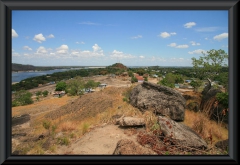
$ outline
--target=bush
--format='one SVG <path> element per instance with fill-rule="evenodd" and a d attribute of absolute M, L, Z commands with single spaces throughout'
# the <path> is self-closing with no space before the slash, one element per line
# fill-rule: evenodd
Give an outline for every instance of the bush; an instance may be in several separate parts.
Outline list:
<path fill-rule="evenodd" d="M 54 90 L 59 91 L 64 91 L 65 90 L 67 85 L 66 84 L 65 82 L 61 81 L 62 82 L 58 82 L 56 86 L 56 89 Z"/>
<path fill-rule="evenodd" d="M 30 92 L 23 90 L 19 91 L 15 93 L 15 98 L 13 102 L 12 101 L 12 106 L 21 106 L 31 104 L 33 103 L 33 101 L 31 97 L 32 97 L 32 94 Z"/>
<path fill-rule="evenodd" d="M 217 101 L 225 107 L 223 108 L 228 108 L 228 93 L 217 93 L 216 96 Z"/>
<path fill-rule="evenodd" d="M 133 83 L 138 82 L 138 79 L 136 77 L 132 77 L 131 79 L 131 83 Z"/>
<path fill-rule="evenodd" d="M 43 92 L 42 93 L 45 98 L 47 96 L 49 92 L 46 90 Z"/>
<path fill-rule="evenodd" d="M 41 91 L 37 91 L 36 94 L 36 96 L 38 96 L 42 95 L 42 92 Z"/>

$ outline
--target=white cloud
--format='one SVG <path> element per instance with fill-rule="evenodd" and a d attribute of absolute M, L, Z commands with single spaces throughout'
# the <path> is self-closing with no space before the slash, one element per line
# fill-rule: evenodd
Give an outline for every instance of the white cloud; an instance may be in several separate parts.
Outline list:
<path fill-rule="evenodd" d="M 218 29 L 220 28 L 216 27 L 202 27 L 204 28 L 200 28 L 194 29 L 198 32 L 212 32 L 217 30 Z"/>
<path fill-rule="evenodd" d="M 24 46 L 23 49 L 26 50 L 31 50 L 33 49 L 28 46 Z"/>
<path fill-rule="evenodd" d="M 178 60 L 176 61 L 183 60 L 185 59 L 183 58 L 178 58 L 172 57 L 174 58 L 170 58 L 170 60 L 176 60 L 174 61 Z"/>
<path fill-rule="evenodd" d="M 45 37 L 42 35 L 42 33 L 36 35 L 34 35 L 36 36 L 32 39 L 40 43 L 42 43 L 42 41 L 46 41 Z"/>
<path fill-rule="evenodd" d="M 205 39 L 206 40 L 208 40 L 207 36 Z"/>
<path fill-rule="evenodd" d="M 57 52 L 55 53 L 60 54 L 67 54 L 68 53 L 68 49 L 69 49 L 67 45 L 61 45 L 58 49 L 57 47 Z"/>
<path fill-rule="evenodd" d="M 188 48 L 190 46 L 186 45 L 179 45 L 174 48 Z"/>
<path fill-rule="evenodd" d="M 99 23 L 95 23 L 88 21 L 86 22 L 82 22 L 78 24 L 89 25 L 101 25 Z"/>
<path fill-rule="evenodd" d="M 46 48 L 45 48 L 42 46 L 40 46 L 37 50 L 37 52 L 35 53 L 40 54 L 46 54 L 47 52 Z"/>
<path fill-rule="evenodd" d="M 138 36 L 131 37 L 131 39 L 135 39 L 142 38 L 142 35 L 136 35 Z"/>
<path fill-rule="evenodd" d="M 166 46 L 175 47 L 178 45 L 176 43 L 172 43 Z"/>
<path fill-rule="evenodd" d="M 115 50 L 111 53 L 110 57 L 113 59 L 132 59 L 137 57 L 130 54 L 125 54 L 122 52 Z"/>
<path fill-rule="evenodd" d="M 20 55 L 21 54 L 15 52 L 11 54 L 13 55 L 11 56 L 19 57 Z"/>
<path fill-rule="evenodd" d="M 158 37 L 166 38 L 170 37 L 172 35 L 176 35 L 178 33 L 174 32 L 169 33 L 167 32 L 163 32 L 157 36 L 160 36 Z"/>
<path fill-rule="evenodd" d="M 98 44 L 94 44 L 96 45 L 92 46 L 94 52 L 99 51 L 97 50 L 101 50 L 101 47 L 98 46 Z"/>
<path fill-rule="evenodd" d="M 194 22 L 189 22 L 183 25 L 185 26 L 183 27 L 187 28 L 191 28 L 197 24 Z"/>
<path fill-rule="evenodd" d="M 159 57 L 157 57 L 153 56 L 149 58 L 150 61 L 157 62 L 155 61 L 161 62 L 165 62 L 166 60 L 166 59 Z"/>
<path fill-rule="evenodd" d="M 142 58 L 146 58 L 143 56 L 139 56 L 139 58 L 144 59 Z"/>
<path fill-rule="evenodd" d="M 170 34 L 166 32 L 162 32 L 162 33 L 157 36 L 159 36 L 163 38 L 166 38 L 172 36 Z"/>
<path fill-rule="evenodd" d="M 47 38 L 54 38 L 56 37 L 52 34 L 51 33 L 48 37 L 47 35 Z"/>
<path fill-rule="evenodd" d="M 199 46 L 201 44 L 199 43 L 194 42 L 196 41 L 192 41 L 190 42 L 192 46 Z"/>
<path fill-rule="evenodd" d="M 173 32 L 169 34 L 173 35 L 176 35 L 178 33 L 175 32 Z"/>
<path fill-rule="evenodd" d="M 14 51 L 14 49 L 11 50 Z"/>
<path fill-rule="evenodd" d="M 187 53 L 192 54 L 201 54 L 206 52 L 206 51 L 202 49 L 199 49 L 195 50 L 191 52 L 190 51 Z"/>
<path fill-rule="evenodd" d="M 18 36 L 17 32 L 13 29 L 12 30 L 12 38 L 14 38 L 18 37 Z"/>
<path fill-rule="evenodd" d="M 99 57 L 103 57 L 104 55 L 103 51 L 100 46 L 97 45 L 99 44 L 95 44 L 92 46 L 93 50 L 93 51 L 86 50 L 80 51 L 82 50 L 71 50 L 70 56 L 71 54 L 71 56 L 77 58 L 75 57 L 84 58 Z"/>
<path fill-rule="evenodd" d="M 223 33 L 218 35 L 217 35 L 212 38 L 215 40 L 216 40 L 220 41 L 225 38 L 228 38 L 228 33 Z"/>
<path fill-rule="evenodd" d="M 85 42 L 76 42 L 76 44 L 85 44 Z"/>

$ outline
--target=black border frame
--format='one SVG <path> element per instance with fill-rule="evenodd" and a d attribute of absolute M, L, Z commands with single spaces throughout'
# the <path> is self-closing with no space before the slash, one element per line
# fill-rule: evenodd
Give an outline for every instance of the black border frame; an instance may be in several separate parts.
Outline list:
<path fill-rule="evenodd" d="M 26 0 L 0 0 L 0 164 L 34 164 L 47 163 L 66 164 L 89 163 L 91 162 L 109 164 L 115 163 L 117 164 L 125 162 L 142 164 L 159 163 L 170 163 L 199 164 L 203 163 L 218 164 L 238 164 L 238 140 L 238 131 L 237 127 L 238 123 L 237 116 L 238 112 L 237 103 L 238 94 L 237 93 L 237 79 L 238 74 L 237 65 L 237 59 L 239 54 L 238 39 L 239 20 L 237 17 L 239 14 L 239 0 L 167 0 L 77 0 Z M 11 11 L 14 10 L 90 10 L 95 10 L 228 10 L 229 16 L 229 70 L 229 119 L 229 155 L 225 156 L 71 156 L 66 156 L 62 155 L 58 156 L 15 156 L 11 155 L 11 102 L 11 49 Z"/>

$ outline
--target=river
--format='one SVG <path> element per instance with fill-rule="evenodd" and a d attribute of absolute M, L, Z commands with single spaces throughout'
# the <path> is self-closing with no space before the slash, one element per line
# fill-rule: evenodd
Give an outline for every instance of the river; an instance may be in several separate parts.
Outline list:
<path fill-rule="evenodd" d="M 72 69 L 54 69 L 56 70 L 40 71 L 22 72 L 12 72 L 12 83 L 19 82 L 22 80 L 32 77 L 42 76 L 43 75 L 52 74 L 56 72 L 62 72 L 67 71 Z"/>

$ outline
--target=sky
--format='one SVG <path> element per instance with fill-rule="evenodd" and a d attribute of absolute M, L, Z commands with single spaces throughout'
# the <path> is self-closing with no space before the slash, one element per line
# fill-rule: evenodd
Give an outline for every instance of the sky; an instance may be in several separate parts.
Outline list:
<path fill-rule="evenodd" d="M 108 66 L 118 62 L 122 63 L 127 66 L 192 66 L 192 57 L 198 58 L 211 49 L 222 49 L 228 54 L 228 11 L 226 10 L 161 10 L 118 10 L 95 10 L 73 10 L 55 11 L 39 10 L 35 11 L 31 10 L 12 10 L 12 63 L 27 64 L 38 66 Z"/>

